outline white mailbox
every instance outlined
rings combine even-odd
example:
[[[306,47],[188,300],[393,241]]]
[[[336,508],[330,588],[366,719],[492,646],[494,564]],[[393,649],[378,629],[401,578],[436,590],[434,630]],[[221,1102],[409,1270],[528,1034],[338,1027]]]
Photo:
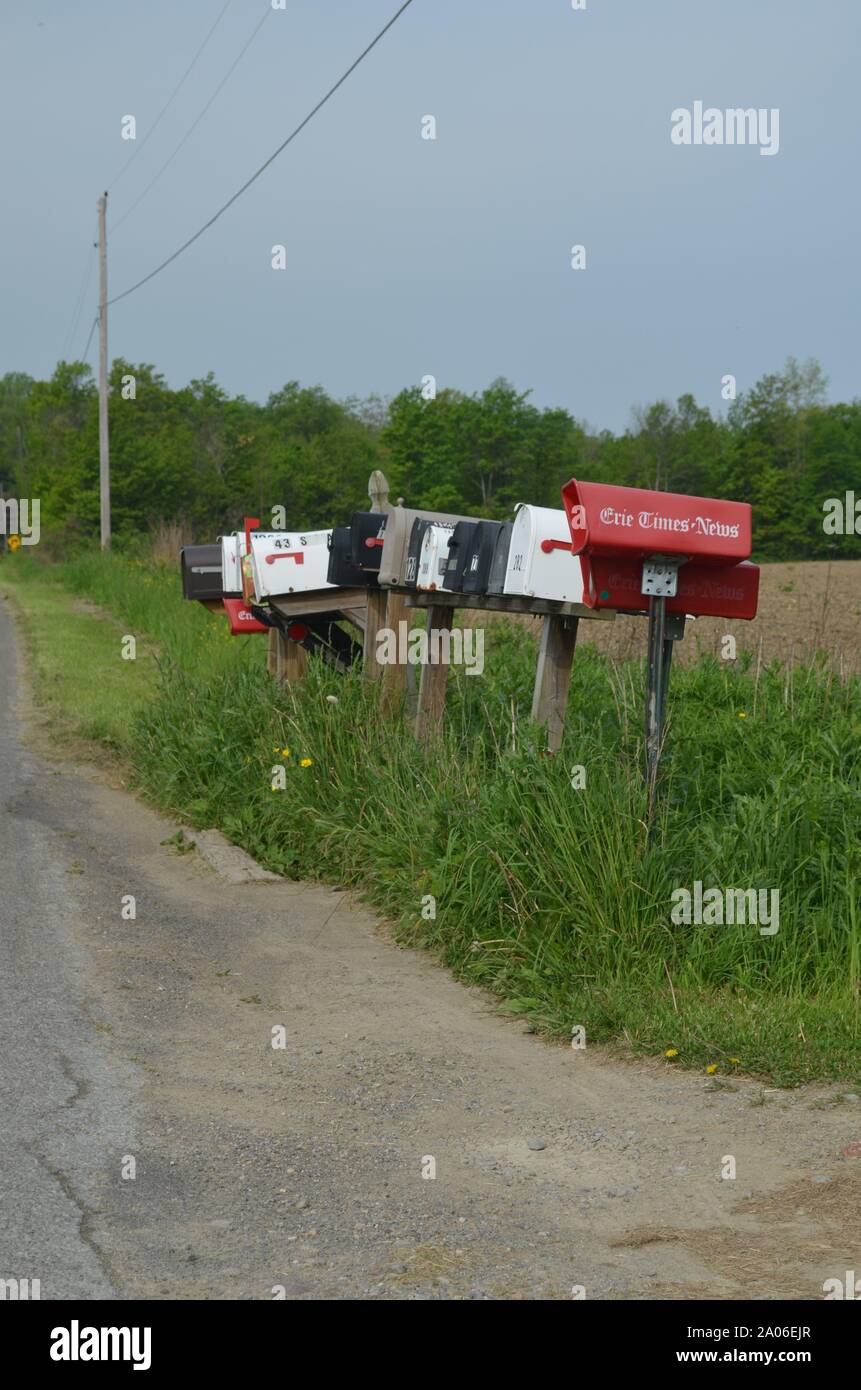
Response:
[[[244,531],[221,536],[222,558],[222,586],[225,597],[240,596],[243,591],[241,563],[246,554],[246,539]],[[258,536],[271,540],[278,538],[283,532],[257,532]]]
[[[572,553],[569,526],[565,511],[524,504],[519,504],[513,523],[503,592],[507,595],[517,595],[562,602],[583,603],[582,569],[577,558]]]
[[[337,588],[327,581],[330,529],[300,533],[279,532],[273,533],[251,532],[252,573],[255,592],[258,600],[276,597],[285,597],[297,593]]]
[[[417,574],[416,588],[420,590],[445,590],[445,573],[450,542],[455,528],[451,523],[436,523],[430,524],[424,535]]]

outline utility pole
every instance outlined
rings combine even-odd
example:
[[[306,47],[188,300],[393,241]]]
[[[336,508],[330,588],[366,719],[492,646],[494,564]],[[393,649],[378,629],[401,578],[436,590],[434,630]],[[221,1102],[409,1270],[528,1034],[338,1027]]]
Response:
[[[102,549],[110,548],[111,530],[110,501],[110,462],[109,451],[108,404],[107,289],[106,208],[107,200],[107,191],[98,201],[99,231],[99,266],[100,278],[99,301],[99,447],[100,469],[100,524]]]

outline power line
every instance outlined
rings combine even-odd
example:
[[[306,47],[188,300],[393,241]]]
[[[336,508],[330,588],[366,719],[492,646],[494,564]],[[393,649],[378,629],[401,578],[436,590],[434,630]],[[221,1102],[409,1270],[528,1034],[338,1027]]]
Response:
[[[73,309],[71,322],[64,338],[60,358],[65,359],[75,337],[89,282],[95,258],[94,253],[94,245],[90,244],[84,270]]]
[[[109,188],[114,187],[127,171],[135,158],[145,146],[187,79],[220,23],[232,0],[227,0],[223,7],[194,56],[191,62],[170,95],[167,101],[139,145],[136,144],[134,150],[119,172],[109,184]]]
[[[91,341],[94,333],[99,321],[98,315],[97,314],[92,323],[86,345],[84,351],[80,360],[86,361]]]
[[[117,221],[111,225],[111,234],[114,235],[121,225],[141,203],[149,191],[161,177],[197,127],[229,79],[250,46],[265,21],[272,12],[271,3],[267,2],[267,8],[251,35],[204,107],[171,154],[143,190],[136,200]]]
[[[405,0],[392,17],[357,58],[301,122],[272,154],[220,209],[191,237],[170,256],[146,276],[126,290],[108,301],[109,305],[117,303],[151,280],[176,259],[209,229],[227,209],[235,203],[296,137],[334,94],[409,6],[413,0]]]

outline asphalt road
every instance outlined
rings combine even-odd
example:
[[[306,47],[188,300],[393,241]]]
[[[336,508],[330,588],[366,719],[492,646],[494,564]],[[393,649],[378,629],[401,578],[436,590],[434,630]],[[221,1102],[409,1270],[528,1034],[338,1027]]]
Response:
[[[134,1143],[133,1100],[136,1082],[130,1069],[104,1055],[86,1018],[86,961],[74,932],[81,905],[70,889],[72,856],[62,837],[50,828],[51,782],[22,744],[16,710],[16,647],[7,612],[0,605],[0,1116],[0,1278],[41,1279],[43,1296],[96,1298],[114,1296],[115,1288],[90,1233],[90,1215],[81,1194],[87,1188],[82,1176],[102,1166],[105,1141]]]
[[[546,1045],[419,952],[399,949],[362,905],[324,887],[286,883],[227,884],[194,852],[182,855],[167,843],[177,828],[91,768],[60,759],[16,678],[13,635],[0,602],[0,1279],[40,1279],[42,1298],[539,1298],[568,1299],[577,1285],[591,1298],[821,1298],[822,1281],[856,1267],[861,1240],[859,1162],[841,1153],[859,1137],[859,1102],[837,1099],[838,1088],[777,1093],[742,1079],[720,1089],[702,1075],[677,1072],[661,1059],[622,1063],[599,1050]],[[737,1163],[737,1179],[721,1178],[726,1154]],[[128,894],[137,901],[134,920],[121,915]]]

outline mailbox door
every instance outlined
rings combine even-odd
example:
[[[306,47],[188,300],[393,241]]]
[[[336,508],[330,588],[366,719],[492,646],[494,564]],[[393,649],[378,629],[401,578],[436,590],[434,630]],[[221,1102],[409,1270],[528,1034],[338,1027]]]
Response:
[[[330,540],[328,569],[326,577],[329,584],[341,587],[378,587],[377,573],[362,568],[353,561],[352,535],[350,526],[333,527]]]
[[[325,530],[298,533],[279,532],[274,535],[254,532],[251,536],[253,578],[257,600],[334,587],[327,582],[329,556],[328,541],[330,532]]]
[[[223,594],[227,596],[240,596],[242,588],[238,548],[238,533],[221,536],[222,566],[222,578]]]
[[[497,535],[490,567],[488,583],[486,593],[493,595],[503,594],[504,590],[513,525],[512,521],[506,521],[501,524],[500,530]]]
[[[416,588],[424,590],[435,590],[445,588],[445,575],[449,546],[455,528],[444,523],[431,523],[424,532],[417,577]]]
[[[414,521],[411,529],[408,547],[404,580],[404,584],[409,587],[417,587],[419,566],[424,538],[432,523],[429,517],[417,517]]]
[[[221,545],[216,543],[197,546],[187,546],[182,548],[180,556],[184,598],[202,601],[221,601],[223,594]]]
[[[504,593],[562,602],[582,602],[583,582],[581,568],[571,550],[567,519],[564,511],[521,504],[517,510],[513,525]]]
[[[572,478],[561,490],[575,553],[616,556],[627,554],[643,558],[652,555],[683,556],[698,563],[732,565],[749,558],[751,547],[751,509],[749,504],[604,484],[584,483]]]
[[[460,520],[470,520],[454,514],[423,512],[396,506],[387,515],[379,572],[379,583],[385,586],[412,587],[416,581],[414,576],[411,584],[406,576],[409,546],[413,524],[418,517],[427,522],[437,521],[455,524]],[[418,557],[416,553],[416,573]]]
[[[679,567],[677,595],[665,600],[667,611],[698,616],[710,616],[751,620],[757,613],[760,570],[757,565],[745,561],[735,566],[718,566],[688,562]],[[641,593],[642,564],[639,558],[630,556],[612,557],[584,555],[580,557],[584,581],[584,603],[593,608],[611,608],[640,612],[648,611],[648,598]]]
[[[463,588],[463,579],[468,561],[473,535],[479,523],[465,520],[457,522],[453,530],[449,544],[444,581],[446,591],[461,592]]]
[[[351,542],[351,557],[354,564],[366,570],[379,571],[382,551],[382,544],[367,545],[368,541],[378,542],[382,540],[386,525],[387,513],[357,512],[352,515],[350,526]]]
[[[496,542],[503,525],[501,522],[483,520],[477,524],[470,543],[461,588],[464,593],[482,594],[486,593],[490,577],[490,570],[495,550]]]

